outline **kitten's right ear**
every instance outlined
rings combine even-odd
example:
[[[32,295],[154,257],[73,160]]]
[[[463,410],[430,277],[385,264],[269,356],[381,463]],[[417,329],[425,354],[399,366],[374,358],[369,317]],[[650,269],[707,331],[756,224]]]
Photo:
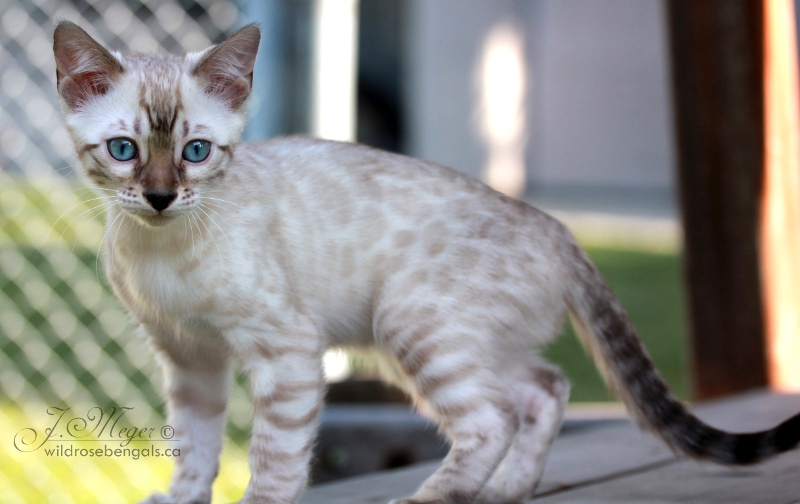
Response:
[[[112,54],[98,43],[82,29],[74,23],[67,21],[62,21],[57,26],[54,32],[54,52],[56,64],[57,90],[70,108],[74,110],[93,97],[103,95],[107,92],[123,71],[121,64]]]

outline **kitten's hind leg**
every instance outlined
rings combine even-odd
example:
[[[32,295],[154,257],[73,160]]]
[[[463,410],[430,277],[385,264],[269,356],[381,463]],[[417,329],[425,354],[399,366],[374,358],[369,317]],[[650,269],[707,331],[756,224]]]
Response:
[[[486,504],[519,503],[532,496],[543,472],[550,447],[559,431],[569,394],[569,385],[561,373],[551,366],[542,365],[523,370],[515,380],[510,391],[519,416],[519,428],[505,457],[492,476],[486,483],[477,501]]]
[[[457,504],[474,502],[483,486],[505,454],[517,429],[517,415],[501,388],[496,385],[496,377],[486,366],[484,353],[480,351],[480,338],[467,334],[453,333],[453,326],[440,325],[435,327],[425,320],[418,320],[415,324],[406,326],[403,330],[393,331],[389,328],[384,334],[385,347],[396,357],[401,372],[407,377],[405,387],[420,405],[422,410],[438,421],[452,443],[451,449],[436,472],[426,480],[416,494],[410,497],[393,501],[392,504]]]
[[[183,340],[179,341],[170,337],[153,338],[154,345],[160,353],[165,377],[169,413],[167,424],[173,428],[175,442],[169,447],[178,456],[173,457],[176,464],[168,495],[154,495],[142,502],[149,504],[179,504],[183,503],[202,504],[211,502],[211,486],[218,472],[223,430],[226,422],[225,413],[231,378],[230,362],[226,352],[218,347],[207,347]]]
[[[447,423],[446,430],[453,446],[439,468],[426,480],[418,491],[411,497],[394,500],[390,504],[459,504],[475,502],[479,491],[507,450],[516,427],[515,419],[508,411],[489,400],[480,407],[467,406],[471,410],[467,416],[457,412]],[[482,397],[479,392],[474,397]]]

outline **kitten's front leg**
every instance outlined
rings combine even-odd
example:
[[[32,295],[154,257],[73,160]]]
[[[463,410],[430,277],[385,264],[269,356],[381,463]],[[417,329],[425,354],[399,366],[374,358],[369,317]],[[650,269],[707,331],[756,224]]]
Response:
[[[226,350],[217,346],[202,346],[188,339],[180,340],[154,337],[153,342],[160,354],[165,377],[169,413],[168,422],[174,429],[176,445],[172,447],[180,450],[180,456],[175,458],[175,467],[168,495],[154,495],[142,502],[148,504],[206,504],[211,502],[211,488],[218,471],[222,439],[226,418],[225,413],[231,378],[230,359]]]
[[[296,503],[308,483],[309,466],[323,399],[323,386],[320,343],[315,330],[303,331],[294,326],[290,337],[277,343],[251,338],[244,347],[243,363],[250,376],[254,409],[252,436],[249,457],[252,477],[241,504]]]

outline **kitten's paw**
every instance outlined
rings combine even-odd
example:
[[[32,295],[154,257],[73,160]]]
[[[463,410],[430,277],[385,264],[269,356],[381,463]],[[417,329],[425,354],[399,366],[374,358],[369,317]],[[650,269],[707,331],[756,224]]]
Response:
[[[139,504],[176,504],[174,500],[168,495],[158,493],[152,495],[141,501]]]
[[[387,504],[450,504],[450,503],[440,498],[425,498],[407,497],[409,498],[404,498],[392,500]]]
[[[211,498],[206,498],[204,497],[191,499],[174,498],[169,495],[157,493],[150,496],[138,504],[209,504]]]
[[[389,504],[472,504],[476,501],[474,496],[470,496],[461,492],[452,492],[445,496],[428,491],[428,492],[421,492],[415,495],[408,497],[390,501]]]

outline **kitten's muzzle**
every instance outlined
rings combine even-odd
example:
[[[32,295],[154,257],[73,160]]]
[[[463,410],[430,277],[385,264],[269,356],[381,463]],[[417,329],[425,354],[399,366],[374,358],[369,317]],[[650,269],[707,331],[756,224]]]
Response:
[[[143,192],[144,197],[156,211],[160,212],[166,209],[176,199],[177,195],[176,193],[166,192]]]

